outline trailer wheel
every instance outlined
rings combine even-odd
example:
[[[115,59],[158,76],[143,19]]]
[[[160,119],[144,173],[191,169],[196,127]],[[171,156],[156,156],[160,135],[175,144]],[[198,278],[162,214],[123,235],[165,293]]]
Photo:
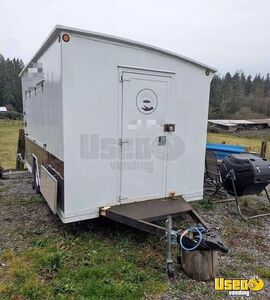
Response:
[[[174,271],[173,264],[171,263],[167,263],[167,273],[169,278],[173,278],[174,276]]]

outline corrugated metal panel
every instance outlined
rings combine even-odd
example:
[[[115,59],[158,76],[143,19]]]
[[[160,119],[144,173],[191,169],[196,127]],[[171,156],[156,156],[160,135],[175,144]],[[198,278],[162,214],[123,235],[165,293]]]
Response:
[[[270,119],[249,119],[245,120],[208,120],[209,123],[226,126],[235,126],[239,125],[262,124],[268,124],[270,123]]]
[[[255,124],[269,124],[270,123],[270,119],[250,119],[249,121]]]
[[[236,126],[236,124],[230,122],[230,120],[210,120],[207,122],[214,124],[226,126],[230,127],[231,126]]]

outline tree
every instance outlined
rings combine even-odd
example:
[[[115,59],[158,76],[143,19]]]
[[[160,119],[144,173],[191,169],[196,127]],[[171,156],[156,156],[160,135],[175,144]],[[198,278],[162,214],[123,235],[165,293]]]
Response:
[[[267,74],[264,87],[264,96],[266,97],[270,97],[270,75],[268,72]]]
[[[245,83],[245,96],[249,96],[251,92],[252,86],[252,77],[250,74],[247,78],[246,82]]]
[[[211,84],[210,95],[209,118],[222,118],[227,119],[234,118],[238,119],[247,118],[270,117],[270,74],[267,74],[266,79],[257,73],[253,80],[251,75],[246,76],[243,72],[237,72],[233,75],[227,72],[223,78],[217,75],[214,76]]]
[[[23,61],[19,59],[13,58],[12,60],[8,58],[6,59],[0,53],[0,106],[7,106],[12,107],[15,111],[22,112],[22,100],[21,85],[21,81],[18,75],[24,67]]]

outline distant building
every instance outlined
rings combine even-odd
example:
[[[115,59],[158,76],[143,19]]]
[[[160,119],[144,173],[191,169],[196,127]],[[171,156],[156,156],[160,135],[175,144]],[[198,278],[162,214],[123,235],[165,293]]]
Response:
[[[0,112],[7,112],[7,108],[5,107],[0,107]]]
[[[230,131],[230,132],[247,129],[262,129],[270,127],[270,119],[249,119],[247,120],[208,120],[208,123],[213,126],[217,128],[221,129],[225,131]]]

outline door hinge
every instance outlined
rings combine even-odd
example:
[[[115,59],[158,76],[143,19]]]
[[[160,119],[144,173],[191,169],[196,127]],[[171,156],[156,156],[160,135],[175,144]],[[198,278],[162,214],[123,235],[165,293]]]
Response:
[[[120,78],[120,82],[126,81],[130,81],[130,79],[129,79],[123,75],[121,75]]]
[[[124,201],[128,200],[128,196],[119,196],[118,199],[120,201]]]

